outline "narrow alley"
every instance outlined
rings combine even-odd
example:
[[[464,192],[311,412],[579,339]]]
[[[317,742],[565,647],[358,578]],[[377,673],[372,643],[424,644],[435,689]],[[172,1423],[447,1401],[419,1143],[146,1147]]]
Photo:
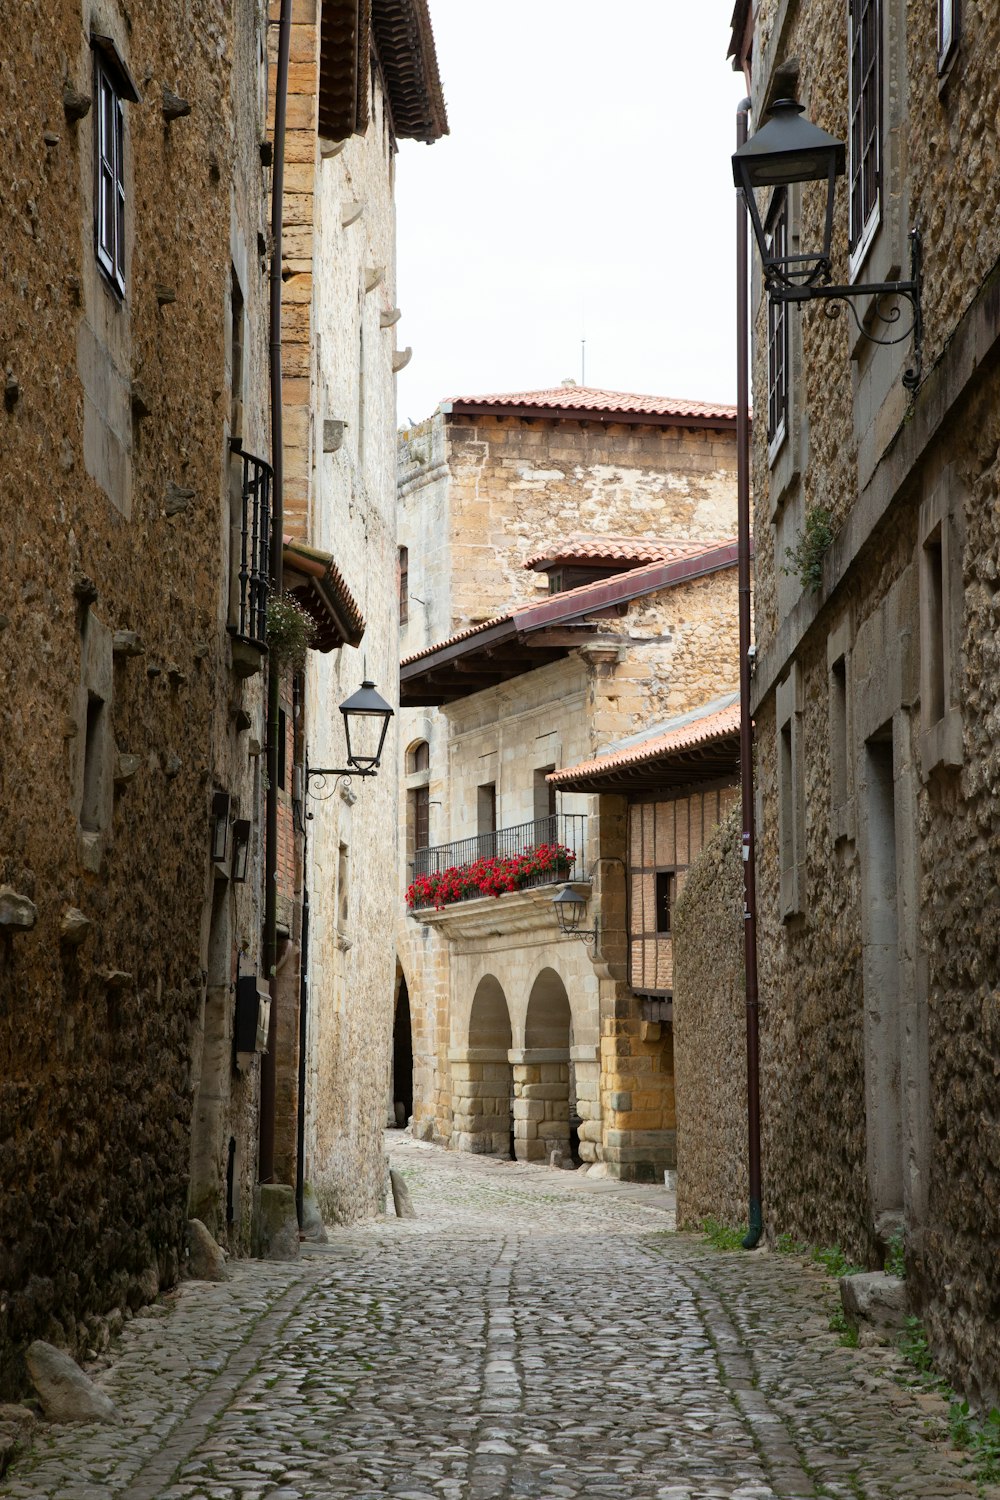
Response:
[[[455,1153],[389,1134],[393,1164],[406,1176],[418,1218],[383,1218],[332,1236],[291,1264],[233,1261],[228,1283],[189,1282],[133,1319],[97,1378],[122,1415],[120,1426],[37,1427],[32,1447],[6,1476],[10,1500],[405,1500],[563,1500],[604,1496],[619,1500],[753,1500],[812,1496],[915,1500],[978,1493],[960,1458],[923,1434],[927,1406],[893,1380],[899,1359],[887,1350],[848,1350],[828,1328],[833,1285],[793,1256],[714,1251],[698,1236],[674,1234],[671,1201],[663,1190]]]

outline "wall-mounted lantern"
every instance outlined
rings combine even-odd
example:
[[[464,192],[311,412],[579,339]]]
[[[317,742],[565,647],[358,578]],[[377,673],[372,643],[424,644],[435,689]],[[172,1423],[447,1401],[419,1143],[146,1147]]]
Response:
[[[213,862],[221,866],[225,866],[227,859],[229,824],[231,801],[230,795],[223,791],[216,791],[213,796],[212,809],[211,857]]]
[[[565,884],[552,899],[560,931],[565,936],[577,937],[586,942],[593,942],[596,946],[599,930],[599,922],[596,918],[593,929],[585,929],[581,926],[587,907],[587,898],[579,893],[572,884]]]
[[[377,692],[374,682],[366,678],[359,689],[339,706],[343,714],[348,766],[340,768],[322,768],[306,767],[307,786],[311,778],[323,779],[327,777],[344,778],[348,783],[354,775],[366,777],[375,776],[378,771],[390,720],[394,715],[394,710]]]
[[[744,198],[762,260],[765,288],[774,301],[799,304],[819,299],[841,301],[849,308],[860,334],[875,344],[894,345],[914,336],[914,365],[903,374],[903,385],[915,391],[921,379],[922,343],[921,287],[921,237],[916,227],[910,231],[911,277],[908,281],[832,285],[831,249],[836,179],[846,172],[846,145],[803,117],[803,106],[793,99],[780,99],[773,104],[767,121],[732,156],[734,182]],[[827,193],[822,249],[776,257],[757,206],[754,190],[783,187],[813,181],[826,181]],[[891,337],[878,337],[865,325],[854,304],[854,299],[874,299],[870,315],[893,329],[901,318],[898,298],[910,303],[912,320],[903,332]],[[897,299],[883,312],[881,304],[884,298]]]
[[[250,819],[237,819],[233,826],[233,856],[231,874],[231,878],[234,883],[245,883],[247,878],[250,842],[251,824]]]

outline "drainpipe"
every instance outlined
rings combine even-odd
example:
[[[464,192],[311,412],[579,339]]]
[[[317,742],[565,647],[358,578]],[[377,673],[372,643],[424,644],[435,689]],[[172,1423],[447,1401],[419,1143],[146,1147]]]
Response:
[[[745,1249],[755,1249],[762,1235],[759,1069],[759,1032],[753,759],[753,732],[750,697],[751,675],[751,566],[749,371],[748,249],[747,212],[741,193],[737,191],[737,464],[740,673],[740,755],[743,832],[745,989],[746,1003],[749,1210],[748,1231],[742,1243]],[[752,103],[747,97],[737,110],[737,147],[744,145],[748,137],[747,118]]]
[[[282,235],[286,106],[291,36],[292,0],[281,0],[275,87],[272,186],[272,248],[270,268],[270,392],[273,487],[271,534],[270,587],[272,595],[280,596],[283,588],[283,448],[281,355]],[[268,683],[266,763],[267,774],[265,856],[264,966],[271,993],[268,1045],[261,1066],[259,1181],[274,1181],[277,1007],[276,1002],[277,933],[278,737],[280,673],[269,664]]]
[[[304,1210],[304,1151],[306,1084],[307,1069],[306,1036],[308,1020],[308,998],[309,936],[310,907],[308,888],[303,893],[300,962],[299,1029],[299,1043],[297,1097],[296,1181],[295,1186],[297,1216],[300,1230],[303,1226]],[[305,871],[305,851],[303,857],[303,871]]]

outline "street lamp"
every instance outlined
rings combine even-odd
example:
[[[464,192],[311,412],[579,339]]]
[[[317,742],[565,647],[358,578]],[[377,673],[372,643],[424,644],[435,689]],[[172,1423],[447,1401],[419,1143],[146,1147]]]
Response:
[[[773,103],[767,122],[732,155],[734,182],[743,195],[762,260],[765,288],[774,301],[802,303],[819,299],[841,301],[849,308],[860,334],[875,344],[894,345],[914,335],[914,365],[903,374],[903,386],[912,391],[920,384],[922,356],[921,275],[921,236],[916,227],[910,231],[911,276],[908,281],[830,285],[832,274],[831,249],[836,178],[846,173],[846,150],[844,144],[805,118],[800,103],[784,98]],[[758,210],[754,191],[825,179],[827,188],[822,249],[775,257]],[[874,299],[872,313],[882,323],[894,327],[902,316],[897,304],[882,312],[881,299],[888,297],[909,301],[912,319],[907,329],[893,337],[878,337],[862,322],[853,299]]]
[[[343,778],[346,785],[354,775],[369,777],[377,775],[390,720],[394,715],[394,710],[376,690],[374,682],[366,678],[359,689],[339,706],[343,715],[348,764],[341,768],[317,768],[306,765],[306,784],[311,778],[323,779],[327,777]]]
[[[587,905],[587,899],[576,890],[572,884],[565,884],[552,899],[560,931],[563,935],[577,937],[596,945],[599,927],[597,918],[592,929],[582,929],[580,925],[583,919]]]
[[[213,794],[212,805],[212,822],[211,855],[212,861],[218,865],[225,866],[227,860],[228,838],[231,798],[229,794],[223,791],[217,791]]]

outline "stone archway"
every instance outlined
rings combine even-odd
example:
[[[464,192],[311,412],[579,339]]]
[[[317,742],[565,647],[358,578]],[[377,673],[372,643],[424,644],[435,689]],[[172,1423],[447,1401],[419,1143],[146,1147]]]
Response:
[[[404,1128],[413,1113],[414,1096],[413,1077],[413,1050],[411,1016],[408,988],[406,978],[401,976],[398,988],[393,1031],[393,1062],[392,1107],[393,1119],[397,1128]]]
[[[498,980],[490,973],[480,979],[472,1001],[467,1046],[450,1050],[453,1118],[452,1145],[458,1149],[477,1153],[511,1156],[513,1076],[509,1055],[512,1043],[512,1029],[506,997]]]
[[[547,1161],[553,1151],[559,1151],[567,1159],[570,1155],[572,1072],[572,1015],[565,983],[554,969],[544,968],[537,975],[530,992],[526,1014],[523,1050],[514,1054],[514,1082],[515,1148],[518,1159]]]

